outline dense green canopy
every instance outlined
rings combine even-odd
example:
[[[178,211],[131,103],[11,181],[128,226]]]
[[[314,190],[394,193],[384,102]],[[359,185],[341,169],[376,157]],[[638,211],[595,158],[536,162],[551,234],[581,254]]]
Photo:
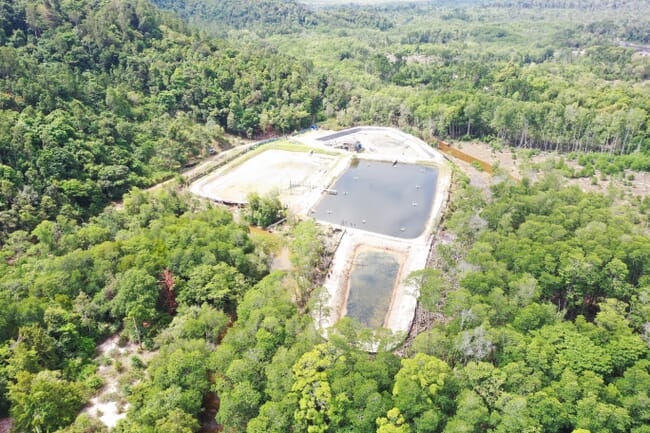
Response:
[[[104,384],[102,378],[111,363],[117,391],[130,405],[117,433],[197,432],[209,398],[219,398],[216,420],[228,432],[308,433],[423,432],[649,433],[650,417],[650,201],[613,191],[596,195],[565,184],[565,177],[649,169],[648,7],[635,1],[492,2],[488,5],[428,3],[313,9],[292,1],[158,2],[200,27],[191,27],[143,0],[0,0],[0,417],[12,416],[17,431],[75,433],[108,431],[92,414],[76,415]],[[564,161],[547,167],[536,182],[495,177],[490,190],[481,190],[457,172],[440,242],[435,246],[434,265],[409,277],[420,286],[420,308],[431,313],[428,328],[394,352],[387,350],[394,338],[385,330],[370,331],[346,317],[329,331],[327,340],[317,331],[310,313],[325,306],[317,280],[327,251],[319,227],[311,221],[295,223],[290,215],[284,240],[256,240],[238,217],[263,226],[282,216],[282,205],[273,197],[252,197],[253,206],[236,216],[173,188],[148,194],[132,187],[152,185],[229,143],[227,133],[253,137],[299,130],[318,120],[337,127],[370,123],[398,126],[422,137],[481,138],[495,145],[571,151],[583,169],[571,170]],[[132,356],[126,365],[107,354],[94,361],[99,341],[116,334],[148,359]],[[288,247],[292,271],[269,273],[270,253],[276,243]]]

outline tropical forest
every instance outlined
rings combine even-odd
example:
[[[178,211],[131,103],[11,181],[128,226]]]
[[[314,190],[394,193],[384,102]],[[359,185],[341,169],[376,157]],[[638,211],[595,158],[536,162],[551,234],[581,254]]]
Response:
[[[0,0],[0,433],[646,433],[650,433],[650,2],[635,0]],[[416,306],[405,333],[371,328],[346,315],[324,330],[319,323],[337,261],[336,229],[288,206],[278,194],[249,194],[244,206],[219,203],[193,193],[192,183],[240,157],[242,168],[267,146],[279,153],[297,149],[294,137],[370,126],[396,129],[414,137],[450,164],[450,182],[438,219],[425,230],[427,264],[401,278],[415,289]],[[334,158],[332,150],[310,150],[305,157]]]

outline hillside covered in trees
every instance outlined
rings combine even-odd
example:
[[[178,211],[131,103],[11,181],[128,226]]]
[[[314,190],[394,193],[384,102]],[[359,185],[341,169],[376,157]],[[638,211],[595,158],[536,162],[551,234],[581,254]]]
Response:
[[[268,48],[203,38],[191,33],[177,20],[160,12],[146,1],[132,2],[116,0],[96,3],[87,1],[69,2],[4,1],[0,6],[0,175],[0,240],[16,229],[32,229],[43,219],[53,219],[59,214],[78,220],[97,214],[109,201],[118,199],[133,186],[148,186],[174,174],[184,165],[206,155],[209,147],[227,147],[224,131],[246,136],[275,131],[282,133],[309,125],[319,109],[321,88],[316,80],[310,80],[308,66]]]
[[[156,0],[152,2],[163,9],[172,11],[189,22],[215,33],[225,33],[229,30],[236,29],[246,29],[260,33],[273,32],[293,32],[316,23],[317,17],[313,12],[298,2],[292,0],[279,2],[275,0],[186,0],[180,2],[171,0]]]
[[[189,196],[178,184],[149,194],[133,188],[151,186],[206,156],[210,148],[227,149],[230,134],[251,138],[293,132],[317,121],[332,128],[372,123],[399,127],[423,138],[480,139],[493,145],[571,152],[580,163],[613,174],[626,170],[650,171],[648,5],[633,1],[511,1],[454,3],[402,2],[337,7],[320,0],[318,10],[294,1],[216,1],[32,0],[0,0],[0,418],[11,417],[17,432],[91,433],[109,431],[99,420],[80,411],[105,383],[100,368],[117,374],[115,399],[123,399],[125,416],[112,431],[119,433],[191,433],[218,424],[225,432],[532,433],[649,433],[650,429],[650,209],[648,197],[625,201],[618,190],[602,194],[580,191],[549,165],[536,181],[495,176],[489,189],[478,188],[458,171],[433,265],[411,276],[420,285],[420,305],[433,319],[426,330],[394,351],[389,333],[373,333],[347,318],[339,322],[326,340],[316,329],[309,311],[321,307],[312,280],[324,250],[323,235],[313,222],[288,221],[283,241],[290,251],[292,271],[269,271],[274,241],[257,237],[229,211]],[[149,355],[146,362],[136,355],[125,363],[95,356],[98,343],[113,335]],[[216,420],[205,419],[209,396],[220,400]],[[119,208],[105,205],[121,199]]]
[[[480,139],[497,145],[581,152],[597,152],[606,155],[599,165],[611,172],[621,171],[623,167],[646,171],[650,167],[648,155],[648,80],[649,75],[647,3],[630,1],[615,4],[605,1],[573,2],[523,2],[492,2],[475,6],[446,7],[437,4],[377,5],[365,9],[391,20],[390,28],[318,25],[313,31],[300,33],[300,37],[278,35],[267,37],[284,51],[314,61],[315,70],[336,78],[324,95],[323,110],[327,117],[335,117],[337,125],[374,124],[394,125],[426,138]]]

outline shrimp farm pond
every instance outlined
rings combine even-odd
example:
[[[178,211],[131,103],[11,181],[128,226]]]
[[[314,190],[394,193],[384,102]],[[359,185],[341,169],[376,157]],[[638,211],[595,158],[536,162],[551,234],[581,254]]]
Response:
[[[355,319],[365,326],[372,328],[385,327],[385,319],[389,311],[391,296],[399,275],[400,263],[395,255],[388,252],[369,249],[357,252],[349,281],[349,291],[347,303],[347,316]]]
[[[438,173],[437,167],[379,161],[357,160],[347,169],[318,204],[312,214],[316,219],[334,224],[406,239],[416,238],[422,234],[429,219],[436,188]]]

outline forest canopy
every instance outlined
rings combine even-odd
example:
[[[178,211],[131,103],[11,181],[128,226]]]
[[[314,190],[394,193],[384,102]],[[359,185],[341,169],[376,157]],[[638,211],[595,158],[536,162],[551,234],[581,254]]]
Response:
[[[0,30],[0,240],[16,229],[32,230],[41,220],[54,220],[58,214],[78,221],[99,213],[110,200],[117,200],[133,186],[148,186],[174,174],[183,166],[207,155],[208,149],[228,147],[224,132],[251,136],[262,133],[287,132],[311,124],[320,106],[320,91],[316,80],[309,79],[309,66],[270,49],[205,38],[190,33],[181,22],[159,11],[146,1],[130,2],[114,0],[98,2],[2,2]]]
[[[371,2],[364,4],[310,8],[296,1],[199,1],[51,0],[0,0],[0,418],[11,416],[17,432],[106,433],[107,427],[81,410],[105,384],[99,370],[121,374],[117,386],[124,414],[113,433],[198,432],[202,424],[219,425],[225,432],[386,433],[526,432],[553,433],[649,433],[650,417],[650,199],[637,200],[613,190],[600,194],[570,186],[551,164],[535,179],[513,180],[498,170],[484,190],[457,171],[442,228],[445,241],[434,245],[432,266],[410,276],[420,284],[419,307],[431,320],[425,330],[394,351],[388,330],[372,332],[346,317],[323,337],[309,313],[323,306],[319,280],[327,240],[314,221],[297,222],[289,215],[283,239],[256,238],[244,221],[265,226],[287,215],[276,197],[250,196],[253,206],[237,214],[184,193],[179,183],[150,192],[141,191],[230,146],[232,135],[252,139],[292,133],[317,122],[332,129],[368,123],[399,127],[433,143],[438,139],[481,140],[493,146],[565,152],[588,172],[650,171],[648,4],[632,1]],[[139,352],[125,362],[97,356],[97,346],[110,336]],[[274,244],[286,247],[290,270],[270,272]],[[219,401],[216,419],[206,419],[208,398]]]

